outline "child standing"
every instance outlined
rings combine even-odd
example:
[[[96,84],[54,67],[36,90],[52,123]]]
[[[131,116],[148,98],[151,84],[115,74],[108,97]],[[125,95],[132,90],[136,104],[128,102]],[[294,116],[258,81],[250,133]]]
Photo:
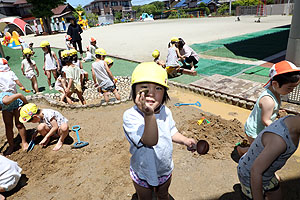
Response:
[[[28,103],[25,97],[21,94],[20,93],[14,94],[10,92],[0,92],[0,110],[2,110],[3,121],[4,121],[7,140],[8,140],[9,147],[7,151],[6,150],[5,155],[10,155],[14,150],[15,145],[13,140],[14,136],[13,129],[13,118],[15,118],[15,125],[18,130],[21,137],[23,149],[24,151],[28,149],[28,144],[26,140],[26,130],[23,124],[19,122],[19,118],[20,114],[19,109],[23,104],[27,104]]]
[[[66,40],[65,45],[66,43],[66,48],[67,50],[74,49],[74,48],[71,43],[72,38],[71,37],[70,35],[66,35],[65,38],[65,42]]]
[[[55,53],[56,52],[51,51],[50,44],[48,41],[42,41],[40,45],[41,46],[43,51],[44,51],[44,63],[43,70],[45,71],[48,81],[49,89],[51,90],[53,89],[51,85],[51,71],[55,80],[57,79],[57,74],[56,70],[60,71],[60,67],[59,62]]]
[[[281,104],[281,95],[286,95],[293,91],[294,88],[299,84],[300,76],[300,69],[298,68],[292,63],[288,61],[281,61],[281,62],[274,64],[270,70],[270,79],[265,86],[266,90],[262,93],[256,102],[252,111],[245,124],[245,132],[250,143],[251,144],[257,136],[263,129],[271,124],[276,118],[278,114]],[[237,149],[240,155],[243,155],[248,149],[248,147],[244,147],[238,146]]]
[[[183,59],[184,58],[180,55],[178,47],[177,47],[179,40],[177,37],[173,37],[172,36],[171,41],[168,46],[168,53],[166,63],[166,70],[168,74],[170,77],[174,77],[177,75],[177,71],[180,67],[178,60],[181,59]]]
[[[66,75],[67,87],[65,90],[67,97],[69,97],[70,98],[73,93],[76,92],[78,96],[78,97],[83,105],[86,104],[86,103],[82,95],[83,94],[82,89],[81,83],[82,77],[81,70],[78,66],[73,63],[73,60],[72,55],[70,51],[66,50],[67,51],[64,55],[63,53],[63,60],[68,67],[67,68],[65,71]]]
[[[51,136],[55,137],[59,137],[58,141],[54,148],[52,149],[55,151],[59,150],[62,146],[65,139],[68,135],[69,131],[68,120],[60,113],[54,110],[50,109],[38,109],[38,108],[35,104],[31,103],[29,103],[22,107],[20,111],[20,122],[24,123],[28,122],[35,123],[39,123],[37,130],[44,138],[43,139],[39,144],[43,146],[44,148],[49,143],[50,139]]]
[[[98,48],[96,44],[97,42],[95,38],[93,37],[91,37],[89,41],[90,41],[90,45],[87,47],[86,58],[84,58],[85,63],[86,62],[93,61],[95,58],[96,60],[95,52],[97,48]]]
[[[239,161],[237,169],[238,174],[244,199],[257,199],[261,200],[266,199],[284,199],[281,192],[279,180],[276,177],[276,171],[281,169],[296,150],[299,144],[300,134],[300,116],[293,116],[289,115],[277,120],[260,132],[251,145],[248,151]]]
[[[77,50],[73,49],[71,49],[70,52],[71,55],[73,60],[73,63],[80,68],[82,76],[81,77],[81,85],[84,86],[84,79],[87,80],[88,80],[88,74],[83,68],[82,62],[78,59],[77,52]]]
[[[169,98],[167,92],[168,88],[167,81],[167,73],[162,67],[153,62],[139,64],[132,74],[132,99],[136,105],[126,111],[123,116],[123,128],[126,136],[131,146],[129,151],[132,155],[130,163],[130,174],[139,199],[152,199],[152,191],[156,192],[158,199],[169,199],[168,189],[171,182],[171,177],[174,166],[172,158],[173,146],[171,141],[191,147],[196,144],[194,139],[188,138],[179,133],[175,125],[171,112],[164,104]]]
[[[17,165],[19,164],[5,157],[0,155],[0,200],[5,199],[5,198],[1,193],[5,192],[10,191],[16,186],[20,179],[22,169]]]
[[[107,64],[104,60],[107,54],[105,50],[101,48],[100,48],[96,50],[96,60],[92,65],[92,75],[95,87],[100,87],[100,91],[103,95],[106,103],[110,102],[109,101],[109,92],[112,92],[115,96],[118,102],[120,101],[120,96],[115,86],[116,80],[110,70]]]
[[[166,65],[164,61],[160,60],[159,61],[160,53],[158,50],[154,50],[152,54],[152,55],[154,58],[154,60],[153,61],[159,65],[165,68],[165,64]]]
[[[38,76],[39,76],[39,72],[37,67],[35,61],[31,59],[32,54],[33,55],[31,50],[28,48],[27,48],[23,50],[23,55],[24,53],[25,58],[22,62],[21,65],[21,69],[24,76],[30,80],[31,80],[32,86],[33,91],[34,89],[34,93],[38,93],[38,85],[36,76],[34,70],[36,71],[37,75]]]

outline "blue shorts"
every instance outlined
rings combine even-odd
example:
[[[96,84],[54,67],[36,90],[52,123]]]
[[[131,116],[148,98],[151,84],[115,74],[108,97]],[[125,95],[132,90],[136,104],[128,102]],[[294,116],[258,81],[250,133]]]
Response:
[[[113,92],[116,88],[116,87],[114,84],[113,86],[105,87],[101,87],[101,93],[109,92]]]
[[[19,99],[18,99],[8,105],[4,105],[3,103],[3,99],[5,96],[9,96],[14,95],[13,93],[9,92],[1,92],[0,95],[0,106],[2,107],[2,111],[8,111],[10,112],[14,110],[19,108],[19,107],[23,105],[23,101]]]

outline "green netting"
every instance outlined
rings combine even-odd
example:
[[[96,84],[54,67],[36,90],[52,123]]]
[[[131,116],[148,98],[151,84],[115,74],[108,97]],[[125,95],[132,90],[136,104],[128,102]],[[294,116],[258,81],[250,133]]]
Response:
[[[262,83],[267,83],[269,79],[268,77],[264,76],[262,76],[254,74],[242,74],[235,77],[243,79],[248,80],[249,80]]]
[[[253,68],[245,71],[242,73],[249,74],[255,74],[257,75],[269,77],[269,71],[270,69],[265,67],[257,66]]]
[[[32,90],[31,81],[24,76],[23,75],[21,69],[21,62],[23,59],[22,54],[20,49],[12,49],[8,47],[3,47],[6,56],[10,56],[9,65],[11,68],[15,73],[21,82],[26,88],[27,89]],[[37,66],[40,73],[40,77],[37,77],[39,89],[44,93],[55,93],[58,91],[52,90],[50,91],[48,86],[47,79],[42,68],[44,63],[44,58],[43,56],[44,54],[41,48],[36,48],[34,49],[35,53],[34,57],[31,59],[35,60]],[[134,69],[137,65],[138,64],[134,62],[130,62],[125,60],[113,58],[114,62],[114,64],[111,70],[114,76],[131,76],[131,74]],[[89,73],[89,79],[92,79],[91,70],[91,66],[92,62],[85,62],[87,63],[83,63],[83,69]],[[32,95],[32,93],[25,93],[22,91],[17,91],[25,95]],[[55,48],[51,48],[53,51],[57,53],[59,49]],[[55,82],[53,76],[51,82],[53,83]]]
[[[218,48],[223,47],[223,45],[230,44],[237,42],[243,41],[244,40],[248,40],[253,38],[260,37],[266,35],[273,34],[278,32],[287,31],[290,29],[288,28],[275,28],[267,30],[252,33],[246,34],[239,36],[224,39],[208,42],[207,43],[195,44],[191,45],[192,48],[198,53]]]
[[[258,32],[257,32],[235,37],[214,41],[206,43],[198,44],[194,44],[190,46],[198,53],[202,53],[206,55],[224,57],[237,59],[256,60],[261,60],[282,51],[286,49],[289,35],[289,28],[276,28]]]
[[[231,76],[236,74],[246,69],[251,67],[252,65],[243,64],[239,64],[230,62],[222,61],[207,59],[200,59],[198,65],[200,67],[196,68],[196,70],[198,73],[199,74],[210,75],[219,74],[227,76]]]

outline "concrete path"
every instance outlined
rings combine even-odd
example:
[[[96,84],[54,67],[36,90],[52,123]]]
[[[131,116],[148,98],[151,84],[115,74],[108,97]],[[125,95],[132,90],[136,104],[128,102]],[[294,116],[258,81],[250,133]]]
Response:
[[[254,23],[255,17],[253,16],[242,16],[240,22],[235,22],[235,17],[223,17],[201,18],[162,20],[156,20],[153,22],[138,22],[117,24],[103,27],[92,28],[84,31],[82,35],[83,41],[83,47],[86,47],[89,43],[88,39],[92,36],[96,38],[99,46],[104,48],[111,55],[117,56],[138,61],[148,61],[152,60],[151,52],[156,49],[161,50],[161,59],[165,59],[167,55],[167,48],[170,38],[174,36],[181,37],[190,45],[196,43],[200,43],[212,41],[254,32],[265,30],[272,28],[290,24],[291,22],[291,16],[269,16],[262,19],[261,23]],[[65,33],[47,36],[40,36],[36,37],[32,35],[23,37],[26,42],[34,42],[34,46],[38,46],[42,40],[48,40],[52,46],[64,48],[65,46],[65,41],[64,39]]]

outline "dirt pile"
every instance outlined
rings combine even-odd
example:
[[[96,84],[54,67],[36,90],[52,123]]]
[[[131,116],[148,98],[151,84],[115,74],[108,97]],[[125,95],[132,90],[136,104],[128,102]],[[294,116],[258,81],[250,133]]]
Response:
[[[245,137],[243,129],[243,125],[237,119],[231,120],[227,120],[223,119],[219,116],[207,115],[200,114],[199,116],[187,121],[187,123],[182,124],[179,131],[185,135],[189,137],[193,137],[197,140],[205,140],[209,143],[210,147],[208,154],[204,156],[208,158],[219,159],[225,159],[229,158],[232,151],[234,147],[237,142],[241,142]],[[197,122],[203,117],[208,120],[204,120],[199,126]]]

